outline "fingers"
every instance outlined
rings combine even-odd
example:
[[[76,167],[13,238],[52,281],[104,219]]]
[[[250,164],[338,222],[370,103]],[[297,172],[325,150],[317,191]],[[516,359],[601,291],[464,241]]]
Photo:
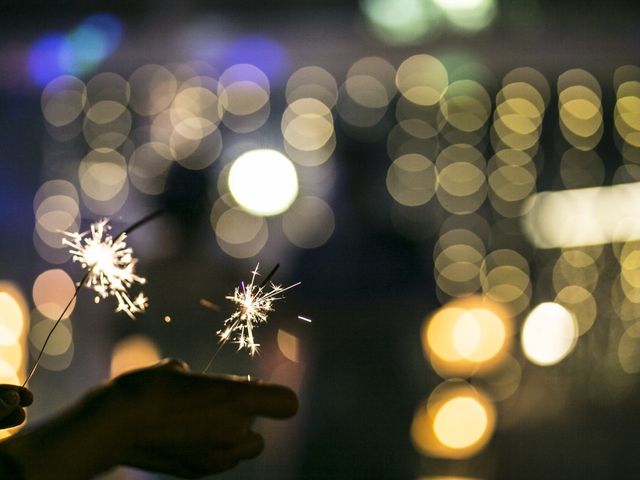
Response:
[[[240,408],[249,414],[269,417],[274,418],[288,418],[292,416],[297,412],[298,406],[298,400],[296,394],[288,388],[283,386],[254,383],[246,383],[238,385],[237,397]]]
[[[0,396],[0,418],[6,417],[14,411],[19,406],[20,400],[20,396],[18,392],[14,390],[8,390],[3,392]]]
[[[31,391],[24,387],[19,386],[15,385],[5,384],[0,384],[0,409],[2,408],[2,404],[8,402],[12,405],[28,406],[32,404],[33,400],[33,395]],[[18,402],[14,404],[15,398],[14,394],[18,394]],[[4,398],[4,395],[8,395],[9,398]]]
[[[24,422],[25,418],[26,418],[26,414],[24,409],[20,407],[15,407],[17,408],[6,416],[0,419],[0,428],[4,429],[5,428],[13,427],[19,425]]]

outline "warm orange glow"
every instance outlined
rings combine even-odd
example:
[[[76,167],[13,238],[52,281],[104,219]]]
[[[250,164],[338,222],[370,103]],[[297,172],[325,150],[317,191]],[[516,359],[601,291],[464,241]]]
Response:
[[[113,350],[111,362],[111,378],[115,377],[128,371],[153,365],[159,361],[161,357],[158,347],[148,338],[140,335],[134,335],[126,338],[117,343]]]
[[[415,414],[411,427],[411,436],[415,446],[422,453],[429,456],[444,458],[459,459],[467,458],[476,454],[485,447],[492,435],[495,427],[495,409],[486,395],[460,380],[441,384],[430,396],[426,404],[421,405]]]
[[[474,296],[453,301],[439,309],[428,319],[423,328],[423,346],[434,368],[442,375],[446,377],[471,374],[480,370],[488,370],[498,364],[509,347],[511,340],[511,318],[501,306],[482,297]]]

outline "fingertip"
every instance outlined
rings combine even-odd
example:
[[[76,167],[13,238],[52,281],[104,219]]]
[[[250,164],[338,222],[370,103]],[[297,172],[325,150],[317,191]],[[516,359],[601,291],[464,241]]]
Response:
[[[168,369],[177,371],[188,372],[190,369],[188,364],[184,361],[180,359],[170,358],[165,358],[159,362],[156,366],[160,368]]]
[[[20,405],[24,407],[24,406],[28,406],[32,404],[34,400],[34,396],[32,392],[28,389],[24,387],[19,387],[18,392],[20,396]]]

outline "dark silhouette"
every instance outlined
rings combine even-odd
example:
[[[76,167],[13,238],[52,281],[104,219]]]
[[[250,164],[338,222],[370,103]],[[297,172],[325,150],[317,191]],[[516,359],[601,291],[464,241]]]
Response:
[[[262,436],[250,429],[255,416],[283,419],[293,416],[297,410],[297,396],[286,387],[237,378],[190,373],[185,363],[167,359],[156,366],[125,374],[88,392],[80,401],[59,415],[32,430],[23,432],[0,443],[0,478],[29,480],[46,479],[85,480],[118,465],[123,465],[190,478],[196,478],[230,469],[242,460],[255,457],[263,450],[264,442]],[[0,386],[0,424],[4,427],[21,423],[24,419],[24,407],[30,404],[33,398],[30,392],[21,386]]]

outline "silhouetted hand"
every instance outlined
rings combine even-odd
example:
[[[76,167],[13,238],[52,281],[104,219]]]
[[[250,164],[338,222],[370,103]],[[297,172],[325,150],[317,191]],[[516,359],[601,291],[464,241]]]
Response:
[[[250,429],[254,417],[288,418],[297,411],[297,398],[289,388],[226,377],[215,377],[188,372],[186,365],[175,361],[166,361],[154,367],[140,370],[121,376],[89,393],[74,407],[36,430],[11,438],[0,445],[0,450],[15,459],[23,467],[25,479],[63,478],[67,480],[85,480],[116,465],[127,465],[188,478],[195,478],[229,469],[242,460],[257,456],[263,449],[263,437]]]
[[[23,407],[29,406],[33,401],[33,394],[27,389],[16,385],[0,384],[0,429],[16,426],[22,423],[26,416],[25,411]]]

